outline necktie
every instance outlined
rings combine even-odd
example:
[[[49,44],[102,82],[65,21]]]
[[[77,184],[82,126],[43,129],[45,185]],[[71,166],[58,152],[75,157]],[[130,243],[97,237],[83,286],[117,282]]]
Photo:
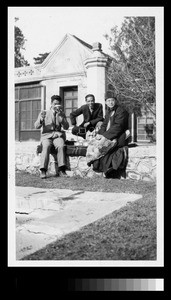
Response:
[[[57,112],[55,110],[54,115],[54,131],[56,128],[56,114]]]

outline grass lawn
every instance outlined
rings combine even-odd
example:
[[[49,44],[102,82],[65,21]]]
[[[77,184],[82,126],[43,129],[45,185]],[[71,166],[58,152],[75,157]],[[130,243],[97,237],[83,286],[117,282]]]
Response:
[[[32,175],[22,172],[16,172],[16,186],[30,186],[44,188],[56,188],[65,189],[107,192],[119,192],[142,194],[143,198],[135,201],[95,222],[84,227],[78,231],[68,234],[65,237],[50,244],[38,251],[23,258],[23,260],[156,260],[156,184],[151,182],[127,180],[110,179],[106,179],[98,176],[94,178],[82,178],[78,177],[66,178],[60,178],[50,177],[45,180],[41,180],[38,175]]]

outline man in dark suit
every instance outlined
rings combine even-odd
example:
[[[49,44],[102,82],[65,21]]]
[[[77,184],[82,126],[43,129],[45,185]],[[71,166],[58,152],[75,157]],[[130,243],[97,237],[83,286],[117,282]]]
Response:
[[[127,136],[129,136],[128,123],[128,118],[129,114],[125,109],[118,105],[116,97],[112,95],[107,98],[106,101],[107,110],[104,122],[103,123],[95,138],[101,143],[103,144],[106,138],[111,141],[115,140],[116,142],[115,148],[110,150],[105,156],[98,159],[93,162],[93,170],[96,172],[103,172],[103,176],[108,178],[108,176],[113,176],[117,178],[123,177],[126,178],[126,166],[128,158],[127,148],[128,142]]]
[[[126,142],[125,137],[125,133],[127,129],[128,131],[128,117],[129,115],[127,111],[123,108],[117,104],[117,100],[115,97],[111,97],[106,99],[107,110],[106,114],[105,119],[101,127],[96,136],[96,139],[100,139],[104,137],[110,140],[116,139],[118,140],[117,144],[121,147],[125,145]]]
[[[76,135],[81,136],[84,138],[86,137],[86,133],[89,129],[89,131],[93,131],[96,127],[100,126],[102,121],[104,120],[103,115],[103,109],[102,104],[98,103],[95,103],[95,99],[94,95],[90,94],[88,94],[85,98],[86,104],[82,105],[81,107],[74,111],[70,114],[71,124],[75,126],[72,129],[72,134]],[[78,115],[83,115],[83,122],[78,126],[77,127],[76,121],[76,117],[80,116]]]

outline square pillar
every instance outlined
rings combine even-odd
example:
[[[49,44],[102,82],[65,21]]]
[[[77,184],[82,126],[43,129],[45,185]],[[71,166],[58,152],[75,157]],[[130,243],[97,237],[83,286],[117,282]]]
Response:
[[[96,43],[94,44],[93,45],[93,51],[92,56],[85,60],[84,63],[87,70],[87,94],[92,93],[90,94],[94,94],[96,101],[97,102],[102,104],[103,105],[104,113],[105,111],[105,104],[106,84],[106,70],[108,59],[103,53],[101,49],[101,45],[100,43]]]

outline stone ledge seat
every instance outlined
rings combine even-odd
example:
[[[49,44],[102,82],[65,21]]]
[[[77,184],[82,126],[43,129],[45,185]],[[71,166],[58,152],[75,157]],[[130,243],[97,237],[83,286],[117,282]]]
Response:
[[[69,157],[77,157],[78,159],[82,157],[86,157],[87,147],[89,146],[78,145],[74,145],[74,141],[70,141],[66,140],[65,142],[66,156],[66,170],[71,170],[70,166]],[[121,177],[126,178],[126,168],[128,160],[128,146],[126,146],[122,148],[124,148],[127,149],[123,152],[125,152],[124,159],[124,166],[122,162],[121,167],[121,168],[119,167],[116,173],[119,179]],[[56,175],[58,175],[58,168],[57,157],[57,153],[53,144],[50,149],[50,154],[54,157]],[[39,155],[42,151],[42,146],[41,142],[38,146],[37,144],[37,149],[36,154]],[[108,173],[110,173],[109,171]],[[89,167],[90,169],[90,166]]]
[[[83,145],[78,146],[74,145],[74,141],[65,141],[65,145],[66,153],[68,156],[81,156],[85,157],[86,156],[87,146],[83,146]],[[56,156],[56,151],[54,145],[52,145],[50,149],[50,154],[54,156],[55,154]],[[42,152],[42,144],[40,143],[37,147],[36,154],[37,152],[37,155]]]
[[[157,165],[156,144],[132,144],[128,144],[129,151],[128,160],[128,164],[126,168],[126,178],[129,179],[135,180],[156,181],[156,169]],[[36,152],[38,145],[41,141],[30,141],[24,142],[15,142],[15,168],[16,172],[20,171],[24,171],[33,174],[40,174],[39,166],[40,168],[40,154]],[[95,173],[92,168],[87,166],[86,157],[82,156],[67,156],[70,164],[70,170],[67,170],[67,174],[70,176],[92,177],[97,176],[101,176],[101,173]],[[53,175],[57,172],[55,170],[56,168],[56,155],[51,154],[50,157],[48,173]],[[69,145],[67,145],[67,146],[69,150]]]

